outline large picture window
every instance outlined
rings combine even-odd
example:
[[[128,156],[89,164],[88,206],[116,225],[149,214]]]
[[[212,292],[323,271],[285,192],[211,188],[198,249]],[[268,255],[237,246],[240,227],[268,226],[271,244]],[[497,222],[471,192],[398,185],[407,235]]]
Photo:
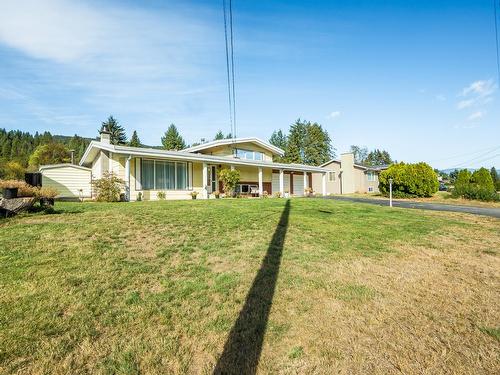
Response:
[[[184,162],[162,161],[142,159],[141,167],[142,171],[141,175],[142,189],[147,190],[188,190],[188,163]]]

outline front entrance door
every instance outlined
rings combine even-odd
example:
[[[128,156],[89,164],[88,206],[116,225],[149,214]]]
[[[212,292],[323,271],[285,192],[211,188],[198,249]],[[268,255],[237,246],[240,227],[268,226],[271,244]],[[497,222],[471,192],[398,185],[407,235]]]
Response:
[[[207,185],[210,189],[209,193],[212,193],[216,191],[218,183],[217,182],[217,166],[215,165],[210,165],[208,168],[208,178]]]

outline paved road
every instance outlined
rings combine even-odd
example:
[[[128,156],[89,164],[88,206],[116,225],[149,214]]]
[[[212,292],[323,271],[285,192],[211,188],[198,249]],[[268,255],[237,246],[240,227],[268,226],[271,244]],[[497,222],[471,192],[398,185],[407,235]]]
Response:
[[[444,211],[466,213],[478,215],[482,215],[500,218],[500,209],[498,208],[475,207],[471,206],[463,206],[446,204],[428,203],[393,200],[393,207],[410,208],[427,210]],[[330,199],[347,201],[371,204],[383,206],[389,206],[389,200],[351,197],[332,196],[322,197],[325,199]]]

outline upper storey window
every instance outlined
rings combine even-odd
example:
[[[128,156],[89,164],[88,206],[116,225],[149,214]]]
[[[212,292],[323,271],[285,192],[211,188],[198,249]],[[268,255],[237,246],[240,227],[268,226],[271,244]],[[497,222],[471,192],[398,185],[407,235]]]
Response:
[[[248,150],[242,149],[235,149],[234,155],[239,158],[241,159],[252,160],[263,160],[263,156],[262,152]]]

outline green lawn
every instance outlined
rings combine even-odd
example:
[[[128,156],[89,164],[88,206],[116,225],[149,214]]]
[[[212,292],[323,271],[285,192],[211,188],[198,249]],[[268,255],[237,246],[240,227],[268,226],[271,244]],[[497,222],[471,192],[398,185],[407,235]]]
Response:
[[[39,374],[89,374],[210,373],[215,372],[238,373],[440,373],[499,373],[500,286],[500,220],[489,218],[399,209],[316,199],[240,199],[232,200],[114,203],[56,203],[56,214],[27,214],[0,221],[0,373]]]

